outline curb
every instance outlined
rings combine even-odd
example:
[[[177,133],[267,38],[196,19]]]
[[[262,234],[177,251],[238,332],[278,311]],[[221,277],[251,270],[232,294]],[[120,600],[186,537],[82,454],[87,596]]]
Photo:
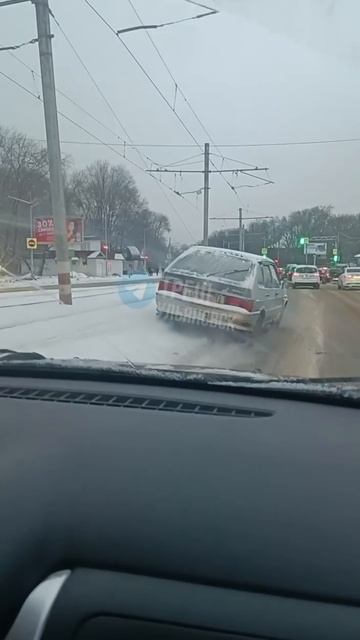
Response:
[[[160,278],[156,277],[148,277],[150,278],[142,279],[130,278],[126,281],[102,282],[80,283],[76,283],[72,284],[72,289],[87,288],[96,288],[110,286],[127,286],[130,284],[143,284],[151,282],[158,282]],[[31,286],[25,287],[14,287],[0,288],[0,293],[9,293],[33,291],[48,290],[57,290],[59,285],[47,285],[43,286],[39,285],[38,287]]]

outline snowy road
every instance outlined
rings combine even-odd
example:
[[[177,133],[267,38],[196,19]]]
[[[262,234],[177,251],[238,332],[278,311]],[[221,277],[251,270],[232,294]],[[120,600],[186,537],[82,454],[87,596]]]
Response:
[[[170,325],[156,318],[154,300],[156,283],[75,289],[73,307],[59,306],[56,291],[35,291],[0,294],[0,347],[24,351],[37,351],[49,357],[64,358],[74,357],[120,361],[128,359],[134,362],[185,364],[261,371],[278,375],[298,375],[307,377],[330,376],[360,376],[360,342],[358,338],[360,315],[360,292],[338,292],[331,284],[316,291],[307,290],[289,291],[289,303],[281,328],[270,332],[254,340],[245,341],[241,336],[232,333],[222,334],[195,327]]]
[[[0,294],[0,348],[8,348],[25,351],[37,351],[49,357],[72,357],[120,360],[128,359],[140,362],[196,364],[207,366],[221,366],[241,368],[254,367],[253,354],[242,344],[229,336],[215,336],[214,332],[206,333],[186,327],[173,327],[158,320],[155,315],[154,299],[156,283],[74,290],[74,303],[72,307],[59,306],[56,291],[43,291]]]

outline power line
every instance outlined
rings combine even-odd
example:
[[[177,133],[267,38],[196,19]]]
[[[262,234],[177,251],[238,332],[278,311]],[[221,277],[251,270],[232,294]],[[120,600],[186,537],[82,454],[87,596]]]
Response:
[[[135,31],[140,30],[150,30],[157,29],[182,23],[199,19],[220,13],[218,10],[213,9],[208,12],[189,17],[163,23],[157,24],[146,24],[148,25],[143,24],[138,26],[126,28],[121,29],[117,31],[117,34],[121,34]]]
[[[107,98],[101,89],[99,85],[70,39],[67,35],[54,14],[50,8],[50,13],[58,28],[68,43],[76,57],[92,82],[99,94],[102,98],[119,125],[128,140],[137,153],[144,166],[144,173],[147,166],[146,161],[138,149],[134,147],[131,137],[123,124],[120,120],[116,112]],[[156,180],[156,182],[168,203],[171,207],[176,215],[181,221],[184,227],[194,241],[194,238],[192,234],[173,203],[169,199],[164,190],[164,186],[173,192],[174,194],[182,196],[173,189]],[[125,157],[125,146],[124,149],[124,153],[123,157],[128,161],[130,160]],[[183,198],[185,200],[193,207],[192,203]],[[141,169],[136,163],[132,163],[136,166]],[[127,141],[123,141],[124,146]]]
[[[239,148],[276,147],[296,146],[309,145],[316,145],[337,144],[356,143],[360,143],[360,137],[352,137],[354,138],[332,139],[311,140],[297,141],[288,141],[265,143],[251,143],[229,144],[219,144],[213,145],[217,148],[223,149],[228,148]],[[160,148],[185,149],[198,148],[199,144],[157,143],[135,143],[132,145],[126,145],[133,148]],[[72,140],[63,140],[62,144],[72,144],[74,145],[97,144],[93,142],[89,142]],[[120,146],[120,143],[116,142],[107,142],[113,146]],[[244,164],[245,163],[237,160],[237,162]]]
[[[0,52],[3,51],[11,51],[16,50],[29,45],[35,44],[38,42],[38,38],[34,38],[30,40],[26,42],[25,42],[15,45],[0,47]]]
[[[134,54],[122,38],[118,34],[117,32],[98,10],[93,6],[89,0],[83,0],[88,6],[118,39],[129,54],[133,60],[147,78],[153,87],[160,96],[175,115],[183,127],[187,132],[197,146],[201,148],[201,146],[196,139],[179,114],[172,108],[171,104],[167,98],[139,60],[138,60]]]
[[[178,91],[198,123],[214,147],[219,151],[220,151],[217,146],[207,128],[203,123],[179,84],[173,74],[169,66],[152,37],[150,33],[146,32],[148,38],[168,73],[174,84],[175,90],[175,96],[174,105],[175,104],[176,96]],[[140,23],[142,26],[144,24],[140,15],[133,3],[132,0],[128,0],[128,1]],[[221,174],[222,178],[229,187],[234,191],[232,186],[225,177]],[[191,4],[195,4],[204,8],[210,8],[192,1]],[[213,162],[210,160],[211,164],[215,166]],[[175,112],[175,105],[173,110]]]
[[[93,6],[89,0],[83,0],[88,6],[97,16],[110,30],[117,38],[143,73],[147,78],[156,91],[174,114],[182,126],[197,146],[201,149],[202,147],[182,118],[172,106],[168,99],[144,67],[118,33],[97,9]],[[235,194],[238,198],[238,195],[233,187],[222,174],[220,174],[224,180]]]
[[[97,91],[109,109],[115,119],[119,125],[125,136],[129,139],[131,139],[126,129],[123,124],[120,120],[116,112],[113,108],[111,104],[106,97],[98,83],[95,78],[92,74],[80,55],[72,42],[65,32],[57,19],[50,8],[50,14],[63,36],[72,50],[74,54],[95,87]]]
[[[232,162],[237,162],[235,163],[241,164],[245,166],[253,167],[254,166],[253,164],[242,161],[222,155],[216,154],[212,152],[211,155],[214,156],[215,156],[223,160],[228,160]],[[215,144],[214,146],[217,148]]]
[[[68,95],[60,89],[56,89],[57,94],[63,97],[80,110],[95,122],[113,135],[118,139],[122,141],[115,144],[123,146],[128,144],[124,141],[123,142],[116,132],[110,128],[106,124],[102,122],[81,105]],[[35,70],[22,60],[15,54],[11,52],[8,53],[28,70],[35,76],[40,79],[41,75]],[[102,143],[82,141],[79,141],[79,144],[94,144],[99,145]],[[109,145],[114,146],[114,143],[108,143]],[[46,142],[44,140],[40,142]],[[63,144],[67,144],[64,141]]]
[[[58,110],[57,109],[58,114],[63,118],[84,132],[91,137],[97,140],[98,143],[108,148],[121,158],[137,168],[146,175],[150,175],[160,187],[164,188],[164,187],[187,202],[189,205],[193,206],[192,203],[179,193],[164,183],[160,183],[155,177],[145,171],[145,169],[132,160],[125,156],[124,156],[110,145],[102,140],[97,136],[65,114]],[[0,71],[0,75],[37,100],[42,103],[43,102],[42,98],[8,75],[2,71]],[[195,239],[188,227],[173,203],[169,199],[165,193],[163,193],[174,212],[178,217],[182,224],[193,240]]]

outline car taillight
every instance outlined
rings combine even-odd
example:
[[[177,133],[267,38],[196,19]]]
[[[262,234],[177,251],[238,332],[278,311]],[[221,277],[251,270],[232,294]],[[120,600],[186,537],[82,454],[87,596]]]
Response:
[[[184,285],[180,283],[167,281],[163,280],[160,280],[158,288],[159,291],[167,291],[179,294],[183,294],[184,286]]]
[[[254,306],[254,302],[253,300],[240,298],[233,296],[225,296],[224,300],[224,304],[227,305],[233,306],[240,307],[250,312],[253,310]]]

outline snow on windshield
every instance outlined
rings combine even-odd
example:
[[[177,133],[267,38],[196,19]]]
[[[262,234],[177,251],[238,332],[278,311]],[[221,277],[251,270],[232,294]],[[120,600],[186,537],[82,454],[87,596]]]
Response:
[[[207,252],[201,251],[196,251],[182,256],[171,265],[171,270],[186,272],[200,276],[227,277],[232,280],[240,282],[246,281],[254,269],[254,263],[241,257],[227,253],[219,253],[212,251]]]

